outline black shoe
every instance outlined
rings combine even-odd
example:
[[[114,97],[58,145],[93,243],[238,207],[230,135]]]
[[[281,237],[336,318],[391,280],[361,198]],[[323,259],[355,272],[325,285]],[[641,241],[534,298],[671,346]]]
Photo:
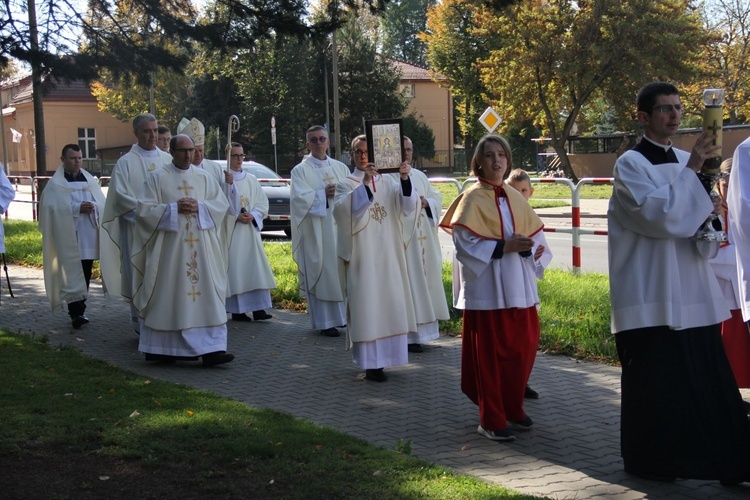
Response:
[[[423,348],[421,344],[417,343],[410,343],[412,344],[408,344],[408,352],[417,353],[421,353],[423,352]]]
[[[253,320],[259,321],[263,320],[267,320],[273,318],[272,314],[268,314],[265,310],[260,310],[256,311],[253,311]]]
[[[537,399],[540,397],[539,396],[538,392],[532,389],[527,385],[525,389],[525,391],[524,398],[529,399]]]
[[[232,313],[232,321],[249,322],[253,320],[245,314],[238,314]]]
[[[72,317],[72,326],[77,329],[80,329],[82,325],[87,324],[90,322],[88,318],[84,315],[79,315],[81,316],[76,316]]]
[[[339,330],[334,327],[330,327],[332,328],[325,329],[320,331],[321,335],[328,337],[337,337],[341,336],[341,334]]]
[[[207,367],[211,367],[231,362],[234,358],[234,355],[222,351],[202,355],[203,362],[203,366]]]
[[[167,363],[173,363],[178,360],[176,356],[156,354],[149,353],[145,353],[145,360],[148,361]]]
[[[383,368],[379,369],[366,369],[366,374],[364,379],[377,382],[385,382],[388,378],[384,372]]]
[[[533,428],[534,424],[533,420],[527,415],[524,420],[520,421],[509,421],[509,427],[513,429],[513,430],[528,431]]]
[[[645,479],[653,481],[664,482],[675,482],[677,477],[671,476],[658,474],[639,471],[626,466],[624,469],[626,473]]]

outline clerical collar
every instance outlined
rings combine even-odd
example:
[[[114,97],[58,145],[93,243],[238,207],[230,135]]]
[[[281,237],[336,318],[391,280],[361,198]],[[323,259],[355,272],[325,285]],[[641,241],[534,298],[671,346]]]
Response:
[[[672,149],[673,144],[671,140],[668,141],[668,144],[664,145],[665,144],[658,143],[656,142],[644,135],[644,136],[641,138],[646,140],[652,144],[663,149],[667,152],[671,147]]]
[[[152,150],[146,150],[142,148],[137,144],[134,144],[133,147],[139,154],[140,156],[148,158],[156,158],[160,156],[160,150],[156,147]]]
[[[65,179],[69,182],[87,182],[86,178],[81,170],[80,169],[74,177],[71,172],[70,174],[68,171],[64,171],[64,175]]]
[[[641,154],[649,162],[654,165],[673,163],[679,163],[676,154],[671,146],[671,140],[669,146],[656,143],[644,136],[633,149],[635,151]]]
[[[327,155],[326,158],[322,160],[315,158],[311,153],[308,157],[308,158],[313,165],[319,168],[325,167],[330,165],[330,159]]]

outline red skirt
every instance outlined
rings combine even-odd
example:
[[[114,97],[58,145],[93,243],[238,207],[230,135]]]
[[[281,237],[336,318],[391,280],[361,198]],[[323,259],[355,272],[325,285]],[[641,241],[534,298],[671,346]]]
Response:
[[[738,386],[741,388],[750,388],[750,333],[747,325],[742,318],[741,310],[731,310],[732,317],[722,323],[721,333],[726,353]]]
[[[461,385],[462,392],[473,402],[479,406],[481,426],[494,431],[507,428],[509,421],[522,421],[527,417],[523,409],[524,393],[534,362],[540,335],[540,327],[536,307],[523,309],[517,308],[485,311],[463,310]]]

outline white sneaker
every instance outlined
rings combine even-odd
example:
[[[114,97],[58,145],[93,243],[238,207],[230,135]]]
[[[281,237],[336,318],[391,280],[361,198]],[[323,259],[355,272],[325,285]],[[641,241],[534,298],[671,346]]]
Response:
[[[479,425],[477,429],[477,433],[491,440],[496,441],[508,442],[516,439],[515,435],[508,429],[498,430],[500,431],[494,431],[486,429]]]

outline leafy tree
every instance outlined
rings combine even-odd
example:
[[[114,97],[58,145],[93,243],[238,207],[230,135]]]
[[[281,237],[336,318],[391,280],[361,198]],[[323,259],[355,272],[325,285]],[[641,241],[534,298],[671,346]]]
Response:
[[[486,90],[481,78],[478,62],[486,58],[489,54],[486,41],[476,35],[475,15],[481,10],[475,3],[469,0],[445,0],[429,8],[427,16],[427,30],[419,36],[427,45],[427,60],[431,69],[436,73],[435,80],[442,85],[449,87],[453,96],[458,127],[463,137],[464,147],[467,152],[467,164],[471,161],[468,152],[472,151],[476,142],[485,132],[477,119],[487,106],[487,100],[483,97]]]
[[[91,85],[92,94],[96,97],[99,109],[110,113],[117,118],[123,120],[131,120],[137,114],[149,112],[149,86],[139,83],[131,76],[123,75],[117,82],[108,70],[103,70],[100,80],[94,81]],[[158,69],[153,75],[153,85],[155,109],[155,115],[161,123],[169,127],[174,131],[178,123],[185,113],[185,100],[188,93],[189,84],[186,77],[168,69]]]
[[[435,0],[391,0],[387,5],[381,20],[381,27],[383,34],[383,53],[389,56],[397,58],[413,64],[423,66],[427,65],[426,44],[418,35],[426,29],[427,9],[436,3]]]
[[[355,136],[364,132],[364,120],[401,117],[408,106],[405,99],[398,94],[399,75],[389,61],[383,56],[377,53],[375,45],[365,34],[358,24],[356,16],[352,16],[337,33],[339,48],[339,80],[341,136],[342,144],[346,146]]]
[[[688,2],[681,0],[607,0],[570,2],[566,0],[550,0],[545,2],[522,2],[502,11],[486,9],[477,14],[478,34],[493,49],[481,62],[482,80],[494,105],[501,110],[507,123],[533,119],[551,139],[551,143],[559,157],[566,175],[575,180],[566,151],[566,143],[584,107],[598,97],[605,96],[616,110],[632,109],[636,90],[647,81],[658,78],[687,82],[695,68],[697,55],[696,50],[705,40],[699,17],[688,9]]]
[[[431,158],[435,156],[435,138],[434,133],[430,126],[416,117],[416,113],[413,112],[403,117],[403,124],[404,134],[412,140],[413,150],[413,159],[416,160],[419,158]]]
[[[700,12],[704,26],[710,37],[709,42],[703,46],[701,57],[701,71],[692,85],[686,88],[682,96],[697,117],[695,121],[698,126],[701,122],[700,113],[703,107],[701,96],[704,88],[723,88],[725,92],[724,110],[730,124],[746,123],[750,114],[750,3],[745,0],[711,0],[703,4]]]

